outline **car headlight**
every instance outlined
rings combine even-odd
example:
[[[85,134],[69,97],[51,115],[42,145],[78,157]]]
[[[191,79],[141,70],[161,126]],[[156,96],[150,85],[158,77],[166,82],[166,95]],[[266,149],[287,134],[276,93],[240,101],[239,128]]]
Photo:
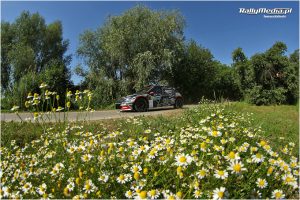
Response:
[[[130,101],[130,102],[134,102],[136,98],[137,97],[133,97]]]

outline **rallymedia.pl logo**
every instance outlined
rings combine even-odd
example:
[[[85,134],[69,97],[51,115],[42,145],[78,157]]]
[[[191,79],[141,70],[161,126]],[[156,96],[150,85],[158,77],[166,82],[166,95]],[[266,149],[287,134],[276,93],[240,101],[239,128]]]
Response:
[[[287,14],[291,14],[292,12],[292,8],[275,8],[271,9],[265,8],[239,8],[239,13],[244,14],[253,15],[264,14],[264,18],[286,18]]]

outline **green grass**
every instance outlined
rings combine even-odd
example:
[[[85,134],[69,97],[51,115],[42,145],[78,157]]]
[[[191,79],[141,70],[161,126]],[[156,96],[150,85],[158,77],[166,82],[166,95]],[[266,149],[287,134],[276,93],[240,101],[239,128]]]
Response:
[[[263,131],[262,137],[268,140],[276,150],[280,150],[283,140],[285,145],[289,142],[294,142],[299,147],[299,111],[298,106],[281,105],[279,106],[257,106],[251,105],[241,102],[230,103],[226,106],[226,110],[242,113],[253,113],[252,117],[252,124],[256,127],[260,127]],[[39,138],[43,131],[43,129],[40,125],[26,122],[25,123],[11,122],[1,122],[1,129],[2,133],[1,144],[3,146],[8,146],[11,140],[15,140],[21,146],[35,139]],[[125,124],[126,119],[117,119],[113,120],[105,120],[89,122],[76,122],[80,125],[83,125],[85,130],[93,132],[101,130],[105,127],[104,129],[112,130],[123,130],[125,129],[130,130],[134,128]],[[169,124],[169,126],[185,126],[176,113],[176,116],[159,117],[143,117],[149,122],[149,126],[158,127],[162,124]],[[49,123],[47,127],[53,127],[58,131],[64,130],[64,124],[57,124],[53,126],[53,123]],[[297,156],[299,155],[298,149],[295,147],[293,154]],[[130,131],[134,134],[135,130]]]
[[[55,124],[47,123],[43,126],[39,124],[25,123],[2,123],[2,136],[1,141],[4,146],[1,150],[5,172],[2,178],[3,184],[9,186],[9,190],[14,192],[21,191],[21,198],[37,198],[42,195],[34,191],[30,193],[23,192],[25,183],[30,183],[37,188],[44,182],[47,187],[47,195],[50,191],[53,198],[71,198],[75,195],[82,195],[86,198],[125,198],[125,192],[140,184],[144,188],[140,192],[133,190],[136,196],[144,197],[153,188],[162,193],[180,194],[180,198],[195,199],[195,192],[199,190],[203,192],[201,198],[211,198],[212,193],[217,193],[219,187],[229,192],[227,198],[257,198],[253,195],[254,189],[258,189],[257,181],[261,178],[267,180],[268,186],[260,191],[262,199],[271,198],[276,189],[281,189],[287,198],[298,199],[299,195],[297,188],[298,178],[297,172],[299,168],[295,156],[299,153],[289,145],[285,151],[281,152],[282,147],[292,141],[298,145],[298,109],[292,106],[257,107],[242,103],[206,104],[201,105],[172,115],[155,117],[141,117],[91,122],[79,122],[67,125],[60,123]],[[21,182],[15,179],[17,168],[22,170],[20,177],[25,180]],[[222,180],[215,174],[223,171],[228,173],[226,179]],[[200,169],[205,170],[205,177],[198,178]],[[107,181],[99,180],[100,174],[107,175]],[[123,182],[125,175],[130,177],[127,181]],[[84,192],[85,189],[92,189],[92,192]],[[77,183],[70,186],[69,181]],[[34,175],[28,176],[29,170]],[[286,122],[291,125],[285,127]]]
[[[235,111],[240,112],[246,112],[253,113],[252,118],[253,116],[253,124],[256,126],[260,126],[264,132],[263,137],[271,141],[274,147],[283,145],[282,144],[283,139],[285,143],[290,142],[294,142],[298,148],[299,144],[299,109],[298,105],[262,106],[258,106],[250,105],[246,103],[238,102],[240,103],[233,103],[229,108]],[[294,151],[294,155],[299,155],[297,147]]]

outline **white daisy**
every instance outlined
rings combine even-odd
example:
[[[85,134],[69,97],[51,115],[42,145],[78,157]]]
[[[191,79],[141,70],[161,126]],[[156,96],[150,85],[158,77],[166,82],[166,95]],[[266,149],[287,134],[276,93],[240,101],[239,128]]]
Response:
[[[258,178],[256,182],[257,186],[262,189],[266,187],[267,187],[268,184],[266,180],[264,179]]]
[[[131,178],[132,178],[130,174],[122,174],[117,178],[117,182],[123,184],[131,180]]]
[[[179,166],[185,166],[189,165],[192,161],[193,160],[192,157],[187,154],[186,155],[184,154],[180,154],[175,157],[176,161],[176,165]]]
[[[243,164],[244,163],[242,163],[238,161],[233,161],[232,163],[231,161],[230,167],[228,169],[232,171],[232,173],[234,173],[238,174],[242,172],[242,171],[246,171],[246,167],[245,169]]]
[[[150,199],[157,199],[159,197],[160,193],[157,189],[153,189],[149,191],[148,192],[147,194]]]
[[[221,187],[219,188],[215,188],[217,189],[213,190],[213,199],[216,200],[222,199],[225,198],[225,187]]]
[[[209,135],[214,137],[218,137],[222,136],[222,133],[219,131],[213,130],[215,131],[209,131]]]
[[[128,199],[132,199],[133,197],[133,192],[131,190],[127,190],[129,191],[126,191],[125,195]]]
[[[287,175],[286,173],[282,178],[282,179],[284,183],[285,184],[293,186],[295,188],[297,188],[297,181],[295,177],[294,177],[290,174]]]
[[[22,191],[25,193],[23,194],[27,194],[32,187],[32,184],[29,182],[28,182],[24,184],[22,188]]]
[[[229,161],[238,160],[240,159],[239,154],[234,152],[235,151],[231,151],[228,155],[224,157],[226,160],[231,160]]]
[[[83,162],[87,162],[91,160],[92,156],[93,155],[87,154],[83,154],[85,155],[82,155],[81,159]]]
[[[203,179],[206,175],[207,177],[208,171],[208,170],[204,168],[203,168],[196,173],[196,174],[200,180],[201,179]]]
[[[225,170],[215,170],[215,172],[214,176],[217,178],[222,179],[226,179],[228,176],[228,172]]]
[[[101,173],[101,174],[98,179],[99,182],[103,182],[106,183],[108,181],[109,177],[110,176],[106,173]]]
[[[252,162],[256,163],[260,163],[264,161],[264,156],[260,153],[256,153],[258,154],[252,155]]]
[[[88,179],[90,180],[85,181],[85,184],[83,188],[84,191],[89,194],[89,193],[93,192],[98,188],[93,184],[92,180]]]
[[[38,187],[37,190],[38,194],[42,195],[45,194],[47,187],[45,183],[44,183]]]
[[[201,190],[195,190],[194,193],[193,193],[195,198],[198,198],[202,196],[202,194]]]
[[[133,173],[140,172],[142,169],[140,165],[136,164],[132,166],[131,169],[132,174]]]
[[[270,197],[277,199],[281,199],[285,198],[285,195],[282,190],[279,190],[277,189],[272,192],[272,196]]]

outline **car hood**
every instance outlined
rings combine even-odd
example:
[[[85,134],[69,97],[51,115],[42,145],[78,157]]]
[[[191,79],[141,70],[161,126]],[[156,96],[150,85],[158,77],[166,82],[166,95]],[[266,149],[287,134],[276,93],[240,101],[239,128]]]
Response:
[[[137,97],[142,96],[146,97],[148,95],[146,94],[130,94],[132,95],[127,95],[127,96],[120,98],[122,99],[117,100],[117,103],[121,103],[122,102],[131,100]]]

